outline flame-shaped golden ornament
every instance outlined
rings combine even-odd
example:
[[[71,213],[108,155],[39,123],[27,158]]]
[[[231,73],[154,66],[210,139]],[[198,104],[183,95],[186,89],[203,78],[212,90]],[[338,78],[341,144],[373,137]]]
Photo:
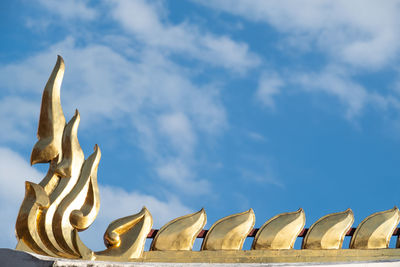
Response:
[[[169,222],[160,229],[157,234],[154,238],[151,246],[151,250],[191,250],[193,246],[195,240],[198,235],[203,228],[206,223],[206,214],[203,208],[200,211],[193,214],[186,215],[175,219]]]
[[[353,211],[350,209],[345,210],[347,211],[329,214],[321,218],[310,227],[306,235],[303,240],[302,249],[341,249],[346,232],[347,233],[354,221]]]
[[[38,130],[38,140],[32,151],[30,164],[49,163],[48,172],[40,183],[25,182],[25,197],[21,205],[16,223],[16,234],[18,241],[16,249],[48,256],[75,259],[114,261],[179,262],[208,262],[212,263],[235,262],[316,262],[382,260],[400,259],[400,249],[386,249],[393,234],[400,235],[400,229],[396,227],[400,219],[400,212],[396,207],[390,210],[376,213],[369,216],[355,229],[350,227],[354,220],[352,210],[327,215],[321,218],[308,229],[303,229],[305,222],[305,214],[303,210],[280,214],[267,221],[260,229],[253,229],[256,218],[252,209],[225,217],[213,224],[209,231],[203,229],[206,222],[206,214],[204,210],[174,219],[157,231],[151,229],[153,221],[151,214],[145,207],[136,214],[118,219],[110,223],[104,234],[104,241],[107,249],[95,253],[80,240],[79,232],[88,228],[94,222],[100,207],[100,200],[97,182],[97,170],[101,156],[100,148],[96,145],[92,154],[86,159],[78,141],[78,130],[80,115],[77,110],[67,125],[60,101],[60,90],[65,68],[63,59],[58,55],[57,62],[43,91]],[[245,239],[250,236],[254,238],[251,250],[246,251],[241,250]],[[352,235],[350,249],[340,249],[345,235]],[[196,237],[204,238],[200,251],[191,251]],[[302,249],[292,249],[297,237],[304,237]],[[147,237],[154,238],[149,251],[144,251],[145,243]]]
[[[294,212],[284,213],[277,215],[266,222],[258,231],[255,237],[252,245],[252,249],[292,249],[296,240],[296,239],[303,228],[305,224],[305,214],[302,208]]]
[[[17,249],[55,257],[93,259],[99,258],[112,259],[117,255],[121,261],[140,257],[143,251],[145,240],[152,225],[152,219],[150,213],[144,208],[139,214],[117,220],[110,224],[110,228],[116,227],[115,232],[106,231],[106,239],[116,237],[121,239],[121,243],[110,246],[107,250],[96,253],[87,248],[80,239],[78,232],[86,229],[94,222],[100,207],[100,201],[97,180],[97,170],[101,155],[100,148],[95,144],[94,153],[85,159],[77,137],[80,115],[78,110],[68,124],[66,124],[60,100],[60,89],[65,68],[63,59],[59,55],[57,62],[47,83],[43,93],[38,131],[38,141],[33,148],[31,158],[31,164],[42,163],[49,163],[49,170],[43,180],[38,184],[26,181],[26,193],[17,218],[16,227],[16,232],[18,240]],[[125,232],[132,233],[126,237]]]
[[[378,249],[383,248],[387,248],[389,244],[392,235],[396,227],[399,223],[400,217],[400,213],[399,208],[395,207],[389,210],[375,213],[369,216],[363,220],[357,228],[351,240],[350,248],[360,248],[358,249],[374,248]]]
[[[246,238],[252,229],[255,223],[255,216],[253,210],[249,208],[249,210],[241,213],[230,215],[219,220],[212,225],[205,238],[202,245],[201,250],[239,250],[241,249]]]

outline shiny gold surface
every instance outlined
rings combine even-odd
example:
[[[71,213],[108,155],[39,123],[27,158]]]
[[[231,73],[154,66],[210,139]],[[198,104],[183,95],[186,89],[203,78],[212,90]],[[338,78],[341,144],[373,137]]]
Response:
[[[191,250],[193,246],[195,240],[197,236],[200,232],[206,223],[206,214],[203,208],[200,211],[195,213],[183,216],[175,219],[169,222],[160,229],[154,239],[151,245],[151,250]]]
[[[61,139],[65,124],[65,120],[62,108],[60,102],[60,89],[65,69],[62,57],[58,56],[56,64],[46,85],[43,93],[38,131],[38,140],[33,149],[31,156],[31,164],[41,163],[45,163],[49,162],[58,156],[61,152]]]
[[[201,250],[238,250],[242,248],[245,239],[252,229],[255,223],[255,216],[253,210],[249,208],[249,210],[242,213],[235,214],[222,218],[212,225],[203,241],[202,245]]]
[[[108,249],[96,253],[96,259],[100,260],[119,261],[132,259],[141,257],[143,252],[147,235],[151,229],[153,222],[150,212],[144,207],[138,214],[137,214],[119,219],[112,222],[107,229],[104,235],[104,240]]]
[[[305,214],[302,208],[294,212],[284,213],[277,215],[269,220],[262,226],[261,226],[256,235],[252,244],[252,249],[260,250],[271,249],[292,249],[297,238],[299,234],[303,228],[305,224]]]
[[[25,197],[22,204],[17,218],[16,227],[16,235],[19,241],[18,247],[22,247],[26,246],[36,253],[52,256],[56,255],[49,251],[40,238],[36,228],[37,224],[37,218],[42,214],[43,210],[49,206],[49,199],[47,195],[41,186],[31,182],[25,182],[26,188],[25,193]]]
[[[17,249],[49,256],[93,260],[120,261],[177,262],[312,262],[355,261],[396,259],[400,258],[400,249],[380,249],[387,248],[393,232],[400,219],[400,211],[396,208],[370,215],[358,226],[351,241],[350,249],[344,250],[340,249],[345,235],[354,220],[351,210],[324,216],[311,226],[303,241],[303,249],[295,250],[291,249],[305,222],[304,210],[300,209],[295,212],[279,214],[268,221],[261,227],[255,236],[251,251],[241,251],[244,242],[254,225],[255,217],[253,210],[228,216],[214,223],[205,236],[200,251],[190,251],[196,238],[206,223],[206,215],[204,210],[172,220],[159,230],[151,245],[151,251],[143,252],[146,239],[153,222],[150,212],[144,207],[139,213],[113,221],[106,230],[104,238],[107,249],[99,252],[94,252],[81,241],[78,233],[88,228],[96,218],[100,205],[100,201],[97,180],[97,171],[101,156],[100,148],[96,144],[93,153],[86,160],[78,140],[78,128],[81,114],[77,111],[67,125],[60,102],[60,89],[64,71],[64,60],[59,56],[43,92],[38,131],[38,140],[32,151],[30,164],[49,163],[48,173],[39,184],[26,182],[25,196],[20,208],[16,223]]]
[[[357,249],[370,249],[387,248],[389,244],[392,235],[396,227],[399,224],[400,216],[399,208],[395,207],[389,210],[375,213],[369,216],[362,221],[357,228],[351,240],[350,248]]]
[[[347,232],[350,228],[354,221],[354,217],[353,213],[351,209],[347,209],[346,211],[337,213],[329,214],[321,218],[310,227],[303,241],[302,248],[305,249],[340,249],[342,246],[344,238]]]

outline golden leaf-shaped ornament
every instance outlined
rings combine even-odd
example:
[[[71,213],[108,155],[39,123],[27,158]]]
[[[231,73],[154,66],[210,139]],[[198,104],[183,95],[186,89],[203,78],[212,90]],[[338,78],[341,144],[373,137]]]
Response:
[[[252,249],[260,250],[271,249],[292,249],[297,238],[299,234],[303,228],[305,224],[305,214],[302,208],[297,211],[286,213],[279,214],[275,216],[262,225],[255,236],[252,246]]]
[[[350,248],[355,249],[372,249],[387,248],[389,244],[392,235],[396,227],[399,224],[400,216],[399,208],[395,207],[392,209],[375,213],[369,216],[362,221],[357,228],[351,240],[350,244]]]
[[[130,259],[138,258],[142,256],[147,235],[151,229],[153,222],[150,212],[144,207],[139,213],[113,221],[108,227],[104,235],[104,239],[105,243],[108,248],[104,251],[96,252],[95,256],[97,260],[126,261]]]
[[[351,209],[347,209],[346,211],[342,212],[334,213],[326,215],[321,218],[310,227],[306,235],[303,240],[302,249],[340,249],[342,246],[344,238],[347,232],[350,228],[354,221],[354,217],[353,213]]]
[[[204,226],[206,222],[206,214],[203,208],[201,210],[195,213],[183,216],[175,219],[169,222],[160,229],[154,239],[151,245],[151,250],[191,250],[193,246],[195,240],[197,236],[200,232]]]
[[[201,250],[239,250],[241,249],[246,238],[252,229],[255,223],[255,216],[253,211],[254,210],[250,209],[242,213],[235,214],[222,218],[212,225],[203,241],[202,245]]]

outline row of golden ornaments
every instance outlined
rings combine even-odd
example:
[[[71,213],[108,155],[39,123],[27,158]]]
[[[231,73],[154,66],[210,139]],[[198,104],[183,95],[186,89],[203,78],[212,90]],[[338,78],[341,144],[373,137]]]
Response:
[[[302,208],[297,211],[279,214],[264,223],[258,231],[252,244],[252,249],[258,250],[273,249],[292,249],[298,236],[305,226],[305,214]],[[212,225],[202,243],[201,250],[241,250],[246,238],[254,226],[255,220],[254,211],[251,209],[245,212],[232,215],[221,219]],[[191,250],[195,239],[206,223],[206,215],[203,209],[198,212],[175,219],[168,223],[159,230],[151,245],[151,250]],[[396,208],[372,214],[363,220],[355,231],[350,242],[350,249],[368,249],[387,248],[391,237],[399,222],[400,216],[400,211]],[[349,209],[343,212],[329,214],[316,221],[308,230],[303,240],[302,249],[341,249],[344,238],[354,222],[353,212]]]

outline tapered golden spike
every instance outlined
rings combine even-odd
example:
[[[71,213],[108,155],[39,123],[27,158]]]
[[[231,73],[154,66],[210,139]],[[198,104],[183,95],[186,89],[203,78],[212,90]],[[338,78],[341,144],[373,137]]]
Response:
[[[252,249],[260,250],[271,249],[292,249],[296,240],[296,239],[303,228],[305,224],[305,214],[302,208],[294,212],[284,213],[277,215],[266,222],[258,231],[255,237],[252,245]]]
[[[372,249],[387,248],[389,244],[392,235],[396,227],[399,223],[400,217],[400,213],[399,208],[395,207],[392,209],[375,213],[369,216],[362,221],[357,228],[351,240],[350,248],[355,249]]]
[[[61,56],[58,56],[56,64],[47,83],[43,92],[40,116],[38,130],[38,140],[33,149],[31,155],[31,164],[41,163],[45,163],[49,162],[61,154],[61,141],[63,132],[65,125],[65,119],[61,105],[60,98],[60,89],[65,69],[64,62]]]
[[[108,227],[104,235],[104,240],[108,249],[95,253],[96,260],[125,261],[131,259],[138,258],[142,256],[147,235],[151,229],[153,222],[150,212],[145,207],[137,214],[112,221]]]
[[[54,171],[56,175],[63,177],[55,189],[50,196],[50,205],[48,209],[44,211],[40,218],[39,229],[39,233],[44,243],[54,252],[60,254],[60,256],[68,257],[69,256],[62,252],[63,250],[56,240],[53,231],[53,219],[58,206],[65,197],[69,194],[76,184],[80,175],[80,171],[84,160],[84,155],[80,146],[77,135],[80,118],[79,112],[76,110],[75,115],[66,126],[63,135],[63,139],[62,147],[63,151],[62,160],[56,166]]]
[[[62,153],[63,153],[61,161],[56,165],[55,173],[61,177],[65,178],[69,178],[73,175],[79,175],[84,159],[84,154],[79,143],[77,135],[80,121],[80,113],[76,109],[75,114],[71,120],[66,126],[63,134],[62,143]]]
[[[183,216],[175,219],[169,222],[160,229],[154,239],[151,245],[151,250],[191,250],[193,246],[195,240],[197,236],[200,232],[206,223],[206,214],[203,208],[201,210],[195,213]]]
[[[241,249],[246,238],[252,229],[255,223],[255,216],[253,210],[249,209],[250,210],[240,213],[231,215],[221,219],[216,222],[212,226],[209,230],[202,244],[201,250],[239,250]]]
[[[310,227],[306,235],[303,240],[302,249],[340,249],[342,246],[344,238],[347,232],[350,228],[354,221],[354,217],[353,213],[351,209],[347,209],[346,211],[342,212],[334,213],[326,215],[321,218]]]

